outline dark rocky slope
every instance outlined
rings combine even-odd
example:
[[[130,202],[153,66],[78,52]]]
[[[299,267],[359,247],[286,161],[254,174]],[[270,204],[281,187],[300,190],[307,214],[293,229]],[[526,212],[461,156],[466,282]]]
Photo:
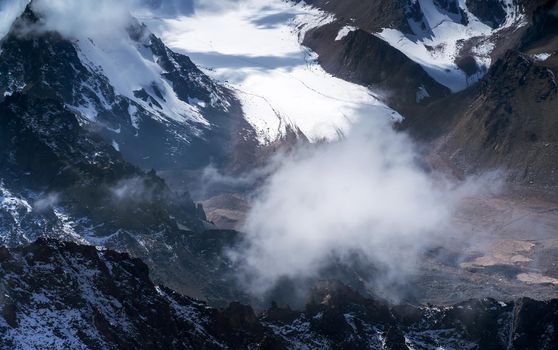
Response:
[[[228,285],[225,278],[219,280],[220,270],[228,268],[219,256],[222,244],[233,242],[237,233],[219,231],[206,220],[203,208],[192,201],[188,193],[175,193],[153,172],[146,173],[130,164],[95,132],[79,124],[79,117],[55,99],[37,97],[33,95],[15,93],[0,103],[0,167],[2,171],[0,186],[0,242],[13,246],[30,242],[44,236],[114,248],[142,258],[151,266],[154,278],[191,295],[219,298],[225,297],[232,286]],[[212,271],[216,280],[208,279],[207,271]]]
[[[465,91],[430,104],[426,110],[405,121],[409,131],[422,140],[433,141],[435,147],[432,153],[437,157],[441,156],[460,176],[490,169],[505,170],[504,175],[511,183],[527,189],[533,193],[549,195],[556,193],[558,182],[556,163],[558,159],[557,109],[558,87],[556,76],[558,69],[558,45],[554,24],[556,19],[547,7],[541,7],[534,17],[533,24],[523,37],[517,50],[511,50],[498,60],[479,84]]]
[[[241,152],[243,157],[255,153],[256,143],[242,142],[254,139],[253,130],[243,117],[240,104],[231,91],[217,84],[199,70],[188,57],[172,51],[143,25],[131,18],[128,30],[128,50],[136,50],[143,60],[153,60],[149,63],[158,66],[162,72],[159,78],[133,91],[133,97],[126,96],[116,89],[107,72],[90,60],[88,50],[100,50],[91,55],[104,54],[90,38],[92,45],[80,43],[80,39],[68,39],[54,31],[32,30],[41,19],[29,5],[24,13],[14,24],[10,33],[0,41],[0,101],[4,96],[17,92],[23,92],[32,95],[57,99],[73,109],[81,118],[80,123],[87,123],[110,144],[114,143],[127,160],[138,166],[148,169],[192,169],[212,163],[225,166]],[[164,84],[169,84],[176,95],[190,110],[183,110],[184,116],[168,115],[172,97],[164,95]],[[207,123],[198,120],[191,116],[199,113]]]
[[[167,288],[155,286],[149,278],[147,266],[139,260],[131,258],[127,255],[69,243],[42,240],[27,247],[8,250],[2,247],[0,251],[0,270],[3,277],[0,283],[1,296],[0,347],[14,349],[39,349],[43,348],[64,349],[200,349],[244,348],[249,344],[264,337],[264,327],[249,327],[245,324],[234,325],[234,318],[242,319],[242,313],[231,315],[209,308],[204,304],[177,294]]]
[[[408,16],[416,18],[422,17],[420,14],[412,10],[416,8],[411,1],[401,0],[360,1],[356,0],[342,1],[316,0],[310,0],[305,2],[326,11],[334,14],[341,20],[345,22],[349,22],[353,21],[362,29],[369,32],[375,32],[380,30],[385,27],[390,27],[399,28],[407,32],[411,31],[408,24]]]
[[[153,84],[135,92],[135,98],[119,95],[102,69],[91,64],[80,50],[79,42],[62,37],[59,33],[29,30],[40,18],[28,7],[7,36],[0,41],[0,244],[12,246],[29,243],[40,237],[50,237],[112,248],[140,257],[152,268],[152,278],[181,292],[218,302],[242,295],[229,280],[227,260],[220,256],[222,246],[236,241],[237,232],[221,231],[208,221],[202,206],[193,202],[187,190],[174,191],[154,172],[141,169],[189,169],[201,167],[211,162],[221,167],[246,165],[256,154],[250,135],[253,131],[243,118],[239,103],[230,91],[211,81],[185,56],[174,53],[144,27],[132,19],[128,32],[131,47],[154,61],[163,73]],[[177,96],[185,102],[196,106],[209,124],[177,121],[164,114],[165,97],[158,87],[169,82]]]
[[[450,123],[447,128],[448,132],[435,142],[439,146],[435,151],[450,160],[460,174],[468,174],[488,169],[502,169],[506,171],[508,180],[516,184],[533,185],[539,188],[556,188],[557,182],[558,141],[556,112],[558,107],[558,87],[555,77],[556,67],[538,62],[528,55],[518,52],[510,52],[497,63],[478,87],[458,96],[464,100],[456,101],[457,97],[433,106],[431,110],[440,116],[447,116],[448,121],[440,124]],[[455,102],[449,109],[454,116],[448,115],[448,110],[444,112],[437,110],[448,106],[448,101]],[[440,125],[434,117],[433,126]],[[411,125],[420,123],[416,121],[409,121]],[[428,123],[426,116],[421,122]]]
[[[85,246],[46,240],[40,240],[28,246],[12,249],[0,248],[0,333],[0,347],[14,349],[38,349],[42,348],[73,349],[370,349],[398,350],[451,348],[460,349],[530,349],[549,350],[558,347],[558,301],[541,302],[526,299],[505,303],[488,300],[469,301],[453,306],[438,307],[432,306],[390,305],[382,301],[366,299],[348,288],[333,282],[322,282],[311,291],[305,310],[297,311],[275,305],[261,315],[256,315],[250,307],[235,303],[222,310],[213,309],[198,301],[180,295],[164,287],[154,285],[149,279],[147,267],[142,262],[127,255]]]

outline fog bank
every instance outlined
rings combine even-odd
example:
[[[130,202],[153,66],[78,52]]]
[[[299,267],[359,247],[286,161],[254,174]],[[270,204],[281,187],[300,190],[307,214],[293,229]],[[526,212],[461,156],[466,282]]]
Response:
[[[422,252],[450,233],[456,234],[450,220],[460,199],[478,192],[486,182],[477,180],[457,183],[434,173],[428,173],[418,165],[413,143],[403,134],[395,132],[387,120],[364,115],[345,139],[333,143],[302,147],[295,152],[282,158],[275,173],[270,177],[256,197],[244,227],[247,242],[242,249],[230,252],[231,257],[238,263],[242,271],[241,279],[255,295],[263,295],[269,291],[281,280],[302,280],[321,277],[320,271],[333,261],[350,264],[357,256],[369,261],[382,271],[383,282],[391,283],[406,279],[414,271]]]

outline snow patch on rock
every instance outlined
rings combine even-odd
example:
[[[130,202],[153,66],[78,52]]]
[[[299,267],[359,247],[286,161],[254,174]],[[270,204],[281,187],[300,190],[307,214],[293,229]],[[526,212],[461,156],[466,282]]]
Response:
[[[352,26],[343,26],[339,31],[335,39],[335,41],[339,41],[343,39],[350,33],[357,30],[359,28]]]
[[[410,25],[415,34],[406,34],[396,29],[390,28],[385,28],[375,35],[403,53],[412,60],[420,64],[429,75],[438,82],[456,92],[463,90],[480,79],[482,75],[468,76],[456,63],[464,42],[472,38],[485,38],[482,42],[472,49],[478,64],[483,68],[488,68],[491,63],[490,55],[494,48],[494,44],[486,40],[498,32],[513,25],[520,26],[524,25],[524,20],[510,0],[506,0],[507,20],[500,28],[493,29],[467,10],[464,0],[460,0],[460,6],[468,18],[467,24],[455,20],[448,13],[439,10],[432,0],[417,0],[422,10],[427,28],[416,25]]]
[[[534,54],[533,57],[535,60],[540,61],[545,61],[553,55],[550,53],[540,53],[538,54]]]

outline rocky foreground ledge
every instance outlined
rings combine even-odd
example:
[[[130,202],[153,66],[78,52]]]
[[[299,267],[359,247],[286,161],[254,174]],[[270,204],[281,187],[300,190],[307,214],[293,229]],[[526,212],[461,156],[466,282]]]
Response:
[[[383,301],[366,299],[345,286],[332,282],[324,282],[314,288],[303,311],[280,308],[275,305],[258,316],[251,307],[232,302],[228,308],[219,310],[155,284],[150,280],[148,268],[142,261],[121,253],[53,240],[40,240],[27,246],[13,249],[0,248],[0,348],[5,349],[390,349],[558,349],[558,300],[540,301],[522,299],[506,303],[488,299],[467,301],[450,307],[391,305]]]

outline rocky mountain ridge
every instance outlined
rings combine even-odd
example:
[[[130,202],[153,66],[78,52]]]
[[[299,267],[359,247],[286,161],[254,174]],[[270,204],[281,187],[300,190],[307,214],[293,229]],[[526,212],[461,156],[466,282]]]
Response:
[[[214,82],[199,70],[188,57],[173,52],[143,25],[131,17],[125,38],[115,38],[111,47],[108,38],[99,39],[83,37],[67,38],[54,31],[34,29],[41,21],[41,14],[34,11],[32,2],[20,18],[15,21],[10,32],[2,41],[0,76],[2,98],[17,92],[58,99],[80,116],[80,122],[94,129],[129,161],[143,168],[197,168],[211,163],[224,164],[232,157],[237,143],[250,137],[250,125],[243,119],[241,107],[232,92]],[[126,62],[131,68],[126,70],[119,68],[120,62]],[[237,134],[245,136],[237,139]]]
[[[558,346],[556,335],[558,305],[555,301],[536,301],[524,298],[516,301],[474,300],[450,306],[393,305],[385,301],[366,298],[339,283],[322,283],[312,290],[304,311],[275,305],[261,314],[237,302],[220,311],[182,294],[206,300],[213,305],[226,305],[232,300],[250,300],[250,293],[237,283],[235,266],[224,251],[242,240],[242,233],[217,228],[187,191],[178,192],[149,168],[190,171],[212,163],[232,171],[253,167],[259,158],[275,151],[276,143],[263,151],[234,91],[210,79],[186,56],[173,51],[138,21],[132,20],[117,54],[107,49],[107,43],[90,38],[67,38],[54,31],[26,31],[41,19],[29,6],[0,44],[0,247],[0,289],[0,346],[19,348],[130,348],[335,349],[552,349]],[[447,167],[458,179],[488,169],[505,168],[508,181],[544,192],[556,189],[556,134],[557,54],[555,1],[451,1],[437,0],[359,2],[354,1],[308,1],[336,17],[306,31],[302,42],[319,54],[318,60],[329,73],[385,93],[385,101],[407,118],[401,126],[424,144],[429,165]],[[138,86],[123,85],[118,71],[126,61],[149,80],[133,80]],[[471,37],[440,37],[439,27],[460,28]],[[495,266],[491,281],[506,273],[515,279],[514,266]],[[352,281],[365,276],[342,268],[336,273]],[[307,141],[299,131],[291,129],[285,142]],[[428,283],[439,278],[434,269]],[[376,272],[365,265],[368,275]]]
[[[204,295],[201,290],[215,282],[206,278],[206,268],[215,270],[222,262],[211,255],[221,253],[219,241],[230,242],[237,233],[221,232],[211,223],[207,222],[203,208],[192,201],[188,193],[175,193],[153,172],[145,172],[126,162],[118,152],[104,141],[98,134],[80,126],[79,117],[55,100],[15,93],[0,103],[0,130],[2,151],[0,158],[3,174],[0,192],[0,223],[2,244],[13,246],[29,243],[40,237],[50,237],[126,251],[146,260],[153,270],[155,279],[165,280],[168,285],[175,283],[174,288],[198,296]],[[220,298],[227,289],[220,287],[206,294]]]
[[[553,159],[557,155],[554,132],[556,84],[556,18],[555,13],[556,1],[468,1],[464,3],[434,1],[392,2],[393,10],[378,11],[383,2],[372,2],[356,5],[349,2],[329,1],[315,1],[311,3],[337,15],[337,21],[313,30],[306,35],[304,43],[320,54],[320,63],[331,73],[367,86],[384,89],[387,103],[405,116],[403,127],[428,149],[428,157],[436,159],[434,166],[448,167],[459,177],[491,170],[501,170],[510,184],[537,190],[541,194],[557,186]],[[462,70],[468,80],[467,87],[451,93],[426,65]],[[436,15],[446,18],[438,23],[463,31],[444,39],[434,31],[427,37],[419,33],[431,28]],[[457,50],[453,56],[441,55],[451,59],[450,65],[438,60],[435,54],[454,46],[451,41],[464,33],[468,33],[467,39],[455,41]],[[472,25],[479,22],[492,28],[478,37]],[[383,34],[403,33],[397,45],[390,41],[396,37]],[[423,56],[421,45],[425,45],[433,57]],[[427,46],[438,41],[444,44],[438,48]],[[344,36],[337,35],[348,26]],[[426,21],[419,29],[414,25]],[[411,47],[407,40],[416,42]]]
[[[15,349],[47,347],[79,349],[126,349],[140,347],[147,349],[377,349],[395,350],[452,348],[461,349],[554,349],[557,345],[558,301],[538,302],[527,298],[508,303],[491,300],[474,300],[451,306],[438,307],[434,306],[390,305],[380,300],[366,299],[350,289],[334,282],[321,282],[311,291],[305,310],[297,311],[275,305],[258,316],[249,306],[232,302],[226,309],[218,310],[150,282],[146,264],[127,255],[96,248],[50,240],[40,240],[30,245],[12,249],[0,248],[0,271],[4,277],[0,283],[0,346]]]
[[[174,191],[154,172],[141,169],[175,167],[182,168],[197,167],[213,162],[224,167],[233,159],[239,164],[234,145],[249,139],[250,127],[243,119],[239,103],[230,91],[209,79],[186,56],[174,53],[137,21],[131,20],[123,50],[130,50],[137,60],[128,63],[155,70],[152,84],[133,91],[123,91],[110,74],[110,64],[123,64],[113,61],[104,43],[78,38],[71,40],[54,31],[28,30],[41,20],[30,4],[14,24],[10,33],[0,40],[0,245],[16,246],[29,243],[40,237],[49,237],[125,251],[145,260],[153,270],[152,277],[182,292],[218,302],[230,292],[240,297],[227,276],[216,277],[229,268],[224,258],[219,256],[223,245],[235,241],[237,232],[221,231],[208,220],[202,206],[193,202],[188,191]],[[172,103],[180,103],[182,115],[173,115]],[[109,61],[109,66],[99,66],[105,54]],[[254,154],[253,150],[247,151],[248,142],[241,153]],[[207,278],[208,270],[214,278]]]

